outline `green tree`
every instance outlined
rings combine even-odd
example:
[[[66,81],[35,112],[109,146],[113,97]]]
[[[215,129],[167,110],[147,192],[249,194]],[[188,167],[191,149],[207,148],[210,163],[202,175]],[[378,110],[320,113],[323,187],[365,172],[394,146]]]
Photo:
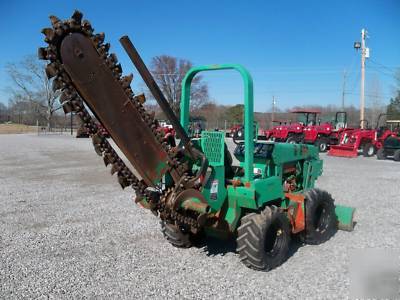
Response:
[[[244,109],[244,105],[242,104],[238,104],[228,108],[226,112],[226,120],[232,123],[237,123],[242,124],[243,122]]]
[[[397,93],[396,97],[390,99],[390,103],[387,107],[387,113],[390,119],[400,119],[400,89]]]

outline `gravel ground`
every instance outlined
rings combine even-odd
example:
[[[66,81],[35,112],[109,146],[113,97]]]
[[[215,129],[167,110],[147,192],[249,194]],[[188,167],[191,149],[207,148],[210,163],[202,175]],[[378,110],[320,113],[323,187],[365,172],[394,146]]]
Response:
[[[400,164],[393,161],[379,161],[374,158],[347,159],[324,156],[324,174],[318,181],[317,186],[330,192],[339,203],[357,207],[355,232],[339,231],[330,241],[318,246],[301,246],[294,244],[291,257],[280,267],[267,273],[259,272],[248,269],[240,263],[233,243],[209,239],[206,246],[200,248],[176,249],[165,241],[159,229],[159,221],[151,213],[136,206],[132,200],[133,192],[129,189],[122,191],[116,181],[104,167],[101,159],[94,153],[89,139],[77,139],[65,136],[1,135],[0,140],[0,268],[0,298],[94,298],[260,298],[278,298],[343,299],[349,297],[349,265],[352,251],[373,248],[398,250],[400,242],[400,223],[399,186]]]

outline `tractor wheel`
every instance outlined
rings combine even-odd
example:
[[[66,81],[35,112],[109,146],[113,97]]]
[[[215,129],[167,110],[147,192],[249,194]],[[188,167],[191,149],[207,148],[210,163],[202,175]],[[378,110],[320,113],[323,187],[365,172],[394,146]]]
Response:
[[[328,148],[328,143],[327,139],[323,138],[318,139],[315,143],[315,145],[319,150],[319,152],[326,152]]]
[[[397,149],[394,153],[393,159],[396,161],[400,161],[400,148],[398,151]]]
[[[317,189],[311,189],[305,193],[305,229],[299,236],[303,243],[315,245],[320,244],[330,239],[337,231],[337,218],[335,212],[334,200],[328,192]]]
[[[260,213],[251,213],[244,216],[241,220],[241,225],[238,229],[237,246],[237,250],[240,256],[240,260],[248,267],[254,269],[264,271],[268,271],[280,265],[287,258],[290,240],[290,225],[285,213],[281,211],[275,206],[267,207]]]
[[[366,157],[370,157],[374,155],[375,153],[375,148],[373,144],[369,143],[368,143],[363,146],[363,156]]]
[[[295,144],[297,143],[297,138],[295,136],[291,136],[287,138],[286,143]]]
[[[386,158],[386,154],[383,148],[380,148],[377,152],[377,159],[380,160],[385,160]]]
[[[168,223],[164,221],[161,221],[161,230],[165,238],[174,246],[180,248],[188,248],[192,246],[191,238],[189,233],[186,233],[180,228],[175,224]]]

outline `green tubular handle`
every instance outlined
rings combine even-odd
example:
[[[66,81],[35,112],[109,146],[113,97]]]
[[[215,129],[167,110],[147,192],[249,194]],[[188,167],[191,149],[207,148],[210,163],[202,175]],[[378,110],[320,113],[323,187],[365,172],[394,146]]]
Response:
[[[204,71],[227,70],[236,70],[241,74],[244,85],[244,102],[245,106],[244,117],[245,139],[245,159],[244,168],[245,174],[244,178],[246,182],[251,182],[253,178],[253,158],[254,146],[253,139],[254,141],[253,122],[254,118],[253,113],[254,108],[253,87],[253,81],[250,74],[243,66],[236,64],[219,64],[215,65],[209,65],[194,67],[189,70],[182,81],[182,85],[181,104],[180,103],[181,112],[180,121],[182,126],[187,133],[188,129],[189,119],[190,95],[191,83],[196,74]]]

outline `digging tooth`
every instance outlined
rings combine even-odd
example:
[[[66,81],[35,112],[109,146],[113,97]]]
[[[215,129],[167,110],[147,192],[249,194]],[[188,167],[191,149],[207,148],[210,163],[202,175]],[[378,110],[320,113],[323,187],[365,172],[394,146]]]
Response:
[[[42,60],[47,60],[47,56],[48,52],[47,48],[40,47],[39,49],[38,47],[38,58]]]
[[[64,72],[63,71],[61,68],[62,67],[57,67],[59,68],[59,72],[58,76],[59,76],[61,81],[62,81],[64,85],[66,84],[70,84],[71,82],[69,76]]]
[[[72,98],[69,90],[64,90],[61,95],[59,99],[60,104],[62,104],[67,101],[70,101],[71,99]]]
[[[127,88],[131,86],[130,85],[133,79],[133,75],[132,73],[130,74],[125,76],[121,78],[121,83],[123,88]]]
[[[125,176],[124,176],[120,173],[118,173],[118,181],[122,188],[123,189],[128,186],[130,185],[128,181]]]
[[[71,17],[76,23],[80,24],[82,20],[83,14],[79,11],[77,10],[76,9]]]
[[[112,175],[119,171],[120,167],[118,163],[116,162],[117,163],[113,163],[112,166],[110,173],[111,171],[111,175]]]
[[[50,62],[56,61],[57,58],[56,53],[57,50],[51,43],[47,49],[46,48],[47,54],[46,59],[52,61]]]
[[[97,155],[98,154],[100,156],[102,156],[102,151],[103,153],[101,146],[98,144],[93,143],[94,148]]]
[[[108,52],[110,48],[111,44],[110,46],[110,43],[107,43],[103,45],[102,47],[106,53],[107,52]]]
[[[83,108],[83,103],[82,105],[81,101],[74,99],[75,100],[71,100],[72,105],[74,109],[74,111],[77,111],[78,112],[82,110]]]
[[[101,33],[94,35],[93,40],[97,46],[98,45],[99,45],[103,43],[105,38],[105,34],[106,33],[102,32]]]
[[[62,24],[57,24],[55,30],[56,35],[61,36],[63,35],[64,31],[64,25]]]
[[[107,153],[106,152],[103,156],[103,161],[106,167],[110,164],[114,163],[113,162],[110,158],[112,157]]]
[[[141,94],[139,94],[135,96],[134,96],[133,100],[136,101],[141,104],[144,104],[146,100],[145,96],[142,92]]]
[[[111,53],[109,56],[110,61],[115,64],[117,64],[118,60],[116,55],[115,53]]]
[[[71,28],[71,29],[75,30],[79,30],[80,28],[83,14],[77,10],[75,10],[69,21],[68,19],[68,24]]]
[[[70,102],[66,101],[68,102],[64,102],[62,105],[63,110],[65,114],[71,113],[73,110],[73,108]]]
[[[100,144],[104,141],[104,137],[100,134],[102,133],[96,133],[96,134],[92,136],[92,140],[94,144]]]
[[[49,43],[52,42],[55,36],[55,33],[53,29],[51,28],[45,28],[41,31],[45,36],[45,42]]]
[[[58,27],[58,24],[62,21],[59,18],[53,15],[49,16],[51,23],[54,29],[57,25]]]
[[[45,69],[46,77],[47,75],[48,79],[55,77],[58,73],[59,68],[58,68],[57,64],[53,62],[53,63],[48,64]]]
[[[130,87],[126,87],[128,88],[125,88],[125,92],[127,96],[131,99],[133,99],[134,95],[134,94],[131,88]]]
[[[61,78],[58,77],[54,78],[54,79],[52,83],[52,89],[54,92],[63,88],[64,84],[60,79]]]
[[[115,72],[120,76],[122,73],[122,68],[121,64],[117,63],[119,64],[116,64],[113,70]]]
[[[110,50],[110,45],[109,43],[105,43],[107,44],[103,44],[100,48],[99,46],[98,51],[100,55],[103,59],[107,59],[109,48]]]
[[[94,29],[92,28],[91,23],[87,20],[83,20],[82,24],[82,28],[85,34],[90,35],[92,34]]]

